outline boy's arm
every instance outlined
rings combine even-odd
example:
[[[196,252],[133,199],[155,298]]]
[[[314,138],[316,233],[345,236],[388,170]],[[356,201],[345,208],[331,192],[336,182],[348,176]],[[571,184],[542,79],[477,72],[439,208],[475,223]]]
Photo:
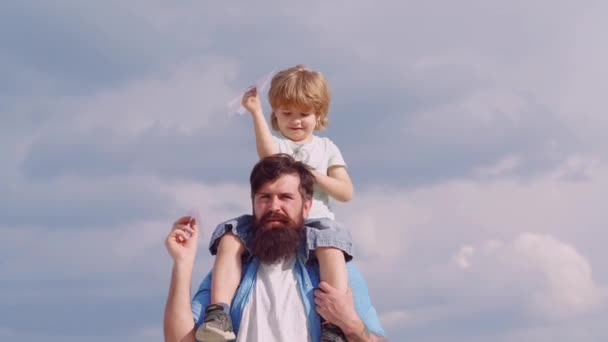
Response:
[[[253,121],[256,143],[257,152],[260,159],[279,152],[278,146],[274,139],[264,116],[261,104],[257,93],[257,89],[254,87],[244,94],[242,102],[243,107],[247,109],[251,113]]]
[[[343,202],[349,202],[353,197],[353,185],[345,166],[335,166],[329,167],[327,176],[315,170],[313,172],[318,186],[325,192],[337,200]]]

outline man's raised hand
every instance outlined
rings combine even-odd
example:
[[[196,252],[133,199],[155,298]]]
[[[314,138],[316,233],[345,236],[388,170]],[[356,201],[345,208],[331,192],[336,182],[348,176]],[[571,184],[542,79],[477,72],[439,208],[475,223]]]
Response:
[[[170,255],[174,260],[175,263],[187,263],[193,266],[198,245],[199,230],[198,223],[192,216],[184,216],[177,220],[173,225],[169,234],[166,239],[165,244]]]

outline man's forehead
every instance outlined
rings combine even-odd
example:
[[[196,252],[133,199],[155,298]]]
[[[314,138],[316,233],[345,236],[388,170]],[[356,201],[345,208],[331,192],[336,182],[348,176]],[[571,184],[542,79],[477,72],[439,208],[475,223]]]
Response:
[[[298,193],[299,191],[300,180],[299,176],[292,174],[287,174],[281,176],[273,181],[269,181],[265,183],[258,189],[258,193]]]

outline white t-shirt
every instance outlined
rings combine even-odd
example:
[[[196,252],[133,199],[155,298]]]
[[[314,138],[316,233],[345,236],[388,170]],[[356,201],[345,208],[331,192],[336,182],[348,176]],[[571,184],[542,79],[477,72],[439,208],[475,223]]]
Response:
[[[237,342],[281,342],[285,341],[296,342],[310,342],[311,340],[308,329],[308,322],[303,303],[298,286],[294,269],[295,257],[272,265],[260,263],[256,276],[255,284],[252,294],[244,308],[237,338]]]
[[[279,152],[289,154],[295,159],[304,163],[310,166],[319,172],[326,175],[329,168],[333,166],[347,166],[339,149],[329,138],[313,136],[310,142],[302,144],[292,141],[284,137],[278,137],[274,136],[275,140],[278,144]],[[320,218],[325,218],[336,219],[329,205],[329,195],[315,185],[312,206],[308,216],[309,219]]]

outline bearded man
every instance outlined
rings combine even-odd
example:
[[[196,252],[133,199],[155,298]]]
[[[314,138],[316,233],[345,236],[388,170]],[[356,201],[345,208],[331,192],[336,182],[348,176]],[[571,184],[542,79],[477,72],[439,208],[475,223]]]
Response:
[[[304,223],[310,208],[315,178],[305,164],[296,161],[288,155],[278,154],[261,159],[253,168],[250,179],[253,215],[246,215],[222,224],[231,236],[246,242],[247,250],[242,262],[242,278],[225,321],[235,329],[237,342],[267,342],[278,341],[301,342],[320,341],[320,315],[342,330],[347,341],[383,341],[385,333],[380,324],[376,311],[371,302],[364,279],[352,261],[347,264],[350,288],[347,293],[338,292],[327,283],[319,281],[319,267],[315,260],[310,259],[306,246],[307,227]],[[207,316],[221,314],[223,309],[219,307],[208,306],[210,299],[211,273],[204,279],[194,297],[190,300],[190,289],[199,233],[198,223],[191,217],[183,217],[176,221],[166,240],[166,246],[174,262],[164,321],[165,341],[188,341],[203,340],[197,330]],[[217,237],[212,237],[211,245],[212,251]],[[245,231],[238,229],[246,226],[252,229]]]

